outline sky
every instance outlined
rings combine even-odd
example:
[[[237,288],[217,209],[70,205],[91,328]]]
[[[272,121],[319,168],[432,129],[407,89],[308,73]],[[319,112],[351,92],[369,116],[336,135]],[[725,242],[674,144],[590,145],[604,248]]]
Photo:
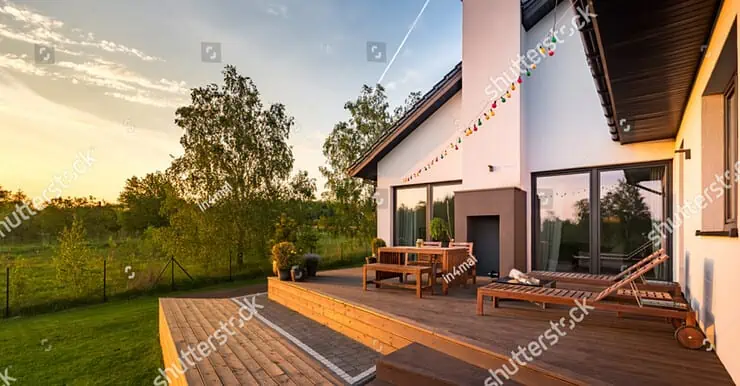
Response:
[[[4,189],[24,191],[31,198],[39,195],[64,173],[78,171],[76,179],[65,182],[62,196],[92,196],[114,202],[128,178],[168,168],[171,160],[184,152],[179,144],[180,130],[174,123],[175,108],[188,104],[190,88],[221,82],[223,65],[234,64],[240,73],[253,79],[265,104],[281,102],[297,122],[290,139],[295,159],[294,169],[307,170],[322,191],[324,183],[318,168],[325,163],[321,145],[336,123],[349,117],[342,106],[359,95],[362,84],[376,84],[427,0],[169,0],[147,1],[51,0],[22,1],[0,0],[0,169],[0,184]],[[430,0],[380,84],[387,88],[391,106],[399,105],[412,91],[426,92],[461,60],[462,7],[460,0]],[[367,42],[385,42],[387,63],[368,61]],[[202,43],[220,43],[220,63],[202,61]]]

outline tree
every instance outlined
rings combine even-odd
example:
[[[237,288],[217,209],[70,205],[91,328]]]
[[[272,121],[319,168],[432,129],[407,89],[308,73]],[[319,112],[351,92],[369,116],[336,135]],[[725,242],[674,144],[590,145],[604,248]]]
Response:
[[[375,188],[373,184],[358,178],[351,178],[347,172],[351,165],[356,161],[401,117],[417,103],[420,98],[420,92],[412,93],[406,100],[404,105],[398,107],[391,113],[384,88],[378,84],[374,89],[364,84],[360,96],[354,101],[348,101],[343,108],[350,114],[350,119],[337,123],[323,144],[323,152],[327,160],[327,165],[320,168],[321,173],[327,179],[324,197],[334,204],[334,218],[325,218],[323,222],[336,233],[354,237],[370,238],[375,231],[375,203],[372,198]]]
[[[89,264],[91,253],[87,245],[85,228],[82,220],[74,215],[72,225],[63,229],[58,238],[59,244],[57,252],[53,259],[57,274],[58,281],[71,289],[75,295],[83,295],[87,286],[90,273]]]
[[[166,197],[166,192],[169,185],[166,176],[162,172],[148,173],[145,177],[141,178],[134,176],[128,179],[118,199],[122,206],[122,210],[120,214],[120,225],[125,231],[132,232],[141,233],[149,227],[160,227],[168,225],[168,220],[162,211],[162,206]]]
[[[266,245],[271,228],[278,213],[275,207],[286,194],[287,181],[293,165],[292,151],[287,142],[294,119],[287,114],[284,105],[277,103],[264,108],[257,88],[250,78],[240,75],[234,66],[225,66],[223,86],[212,84],[191,90],[191,105],[177,108],[175,123],[184,130],[180,142],[186,152],[174,161],[170,171],[173,177],[172,181],[187,199],[197,201],[207,199],[227,183],[232,187],[232,193],[215,204],[221,209],[216,211],[227,229],[234,232],[233,238],[237,252],[237,263],[241,266],[244,260],[243,255],[247,247],[264,257],[269,249]],[[218,208],[208,208],[209,212]]]

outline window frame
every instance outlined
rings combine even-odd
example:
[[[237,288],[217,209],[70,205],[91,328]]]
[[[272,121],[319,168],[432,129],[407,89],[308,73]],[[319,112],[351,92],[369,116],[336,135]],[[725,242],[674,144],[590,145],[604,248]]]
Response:
[[[425,241],[431,241],[430,228],[430,224],[433,217],[433,204],[434,200],[433,193],[433,187],[453,185],[460,185],[462,188],[462,180],[451,180],[447,181],[433,182],[427,183],[393,186],[393,203],[391,215],[392,227],[392,232],[391,237],[393,245],[396,245],[397,241],[396,223],[397,199],[397,194],[399,190],[419,188],[422,187],[426,189],[426,212],[425,216],[426,224]]]
[[[729,172],[729,181],[725,188],[724,207],[724,231],[730,231],[737,228],[738,212],[738,184],[736,176],[735,166],[738,161],[738,114],[737,73],[734,73],[731,78],[723,93],[723,111],[724,115],[723,124],[723,154],[725,171]],[[731,109],[734,109],[734,123],[732,119]],[[734,103],[730,102],[734,97]]]

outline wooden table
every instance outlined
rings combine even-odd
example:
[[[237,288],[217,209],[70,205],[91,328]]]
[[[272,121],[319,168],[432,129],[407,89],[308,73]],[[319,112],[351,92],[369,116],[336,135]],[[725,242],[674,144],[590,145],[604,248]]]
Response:
[[[381,247],[378,251],[378,263],[405,265],[409,265],[408,255],[413,254],[430,257],[431,261],[438,264],[439,270],[436,276],[448,277],[450,280],[442,280],[443,294],[447,296],[449,286],[455,284],[466,284],[468,280],[468,275],[467,270],[458,275],[453,274],[456,266],[459,273],[461,270],[460,265],[467,260],[469,255],[467,248],[463,247],[440,248],[434,247],[417,247],[395,246],[393,247]],[[397,277],[397,274],[389,273],[390,277]]]
[[[367,264],[363,265],[363,291],[367,291],[367,282],[373,282],[378,289],[382,284],[406,288],[416,289],[417,298],[422,298],[422,289],[430,289],[433,296],[434,292],[433,287],[436,275],[436,263],[430,267],[422,266],[412,266],[393,264],[373,263],[375,264]],[[403,283],[403,276],[399,277],[401,283],[392,283],[385,279],[381,278],[383,273],[411,274],[415,275],[416,279],[415,285],[411,285]],[[376,280],[367,281],[367,270],[375,270]],[[427,274],[429,284],[422,286],[422,275]]]

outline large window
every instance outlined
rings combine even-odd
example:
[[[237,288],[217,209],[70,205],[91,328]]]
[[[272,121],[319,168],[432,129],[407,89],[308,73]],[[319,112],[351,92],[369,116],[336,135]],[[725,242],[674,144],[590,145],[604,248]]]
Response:
[[[446,241],[454,237],[454,191],[461,186],[458,182],[445,183],[421,185],[409,187],[400,187],[395,189],[394,228],[394,245],[403,246],[414,246],[417,239],[432,240],[432,232],[431,227],[433,219],[436,226],[436,230],[442,229],[443,236],[440,241]]]
[[[655,229],[666,229],[661,226],[669,216],[669,165],[665,162],[643,165],[632,165],[621,167],[595,168],[575,171],[542,173],[534,176],[533,183],[536,193],[533,198],[533,224],[538,224],[533,228],[534,269],[539,270],[604,274],[616,274],[662,247],[666,247],[670,254],[671,235],[666,233],[666,238],[656,237]],[[652,277],[663,280],[670,280],[670,269],[668,263],[650,272]]]
[[[738,163],[738,104],[736,88],[736,77],[733,77],[724,95],[724,137],[725,141],[724,152],[724,156],[725,170],[730,171],[729,180],[726,186],[725,203],[725,219],[726,229],[737,227],[737,218],[738,210],[737,206],[738,198],[738,171],[736,167]]]
[[[396,195],[395,220],[395,245],[406,246],[414,245],[417,239],[426,239],[427,195],[427,191],[426,187],[396,189]]]

